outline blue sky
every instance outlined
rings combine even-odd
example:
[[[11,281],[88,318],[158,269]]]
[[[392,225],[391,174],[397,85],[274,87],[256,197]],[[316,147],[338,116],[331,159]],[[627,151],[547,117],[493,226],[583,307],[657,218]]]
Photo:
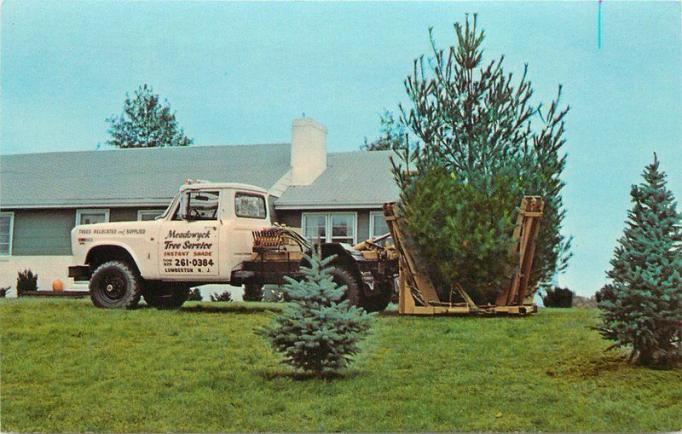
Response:
[[[7,1],[2,2],[1,109],[0,153],[5,154],[67,150],[93,150],[107,139],[105,117],[120,113],[125,93],[146,82],[169,100],[187,134],[198,144],[244,144],[289,141],[291,120],[303,113],[327,125],[329,151],[357,150],[364,138],[377,136],[379,114],[405,100],[403,80],[410,71],[412,59],[429,51],[427,28],[432,25],[440,46],[454,42],[452,23],[463,19],[466,12],[478,12],[480,25],[487,31],[486,58],[505,54],[507,70],[519,72],[527,62],[538,101],[551,99],[560,83],[565,87],[562,101],[572,107],[567,119],[566,232],[574,236],[574,257],[560,282],[585,295],[601,287],[616,239],[620,236],[629,203],[629,189],[656,150],[676,196],[682,198],[682,61],[679,2],[603,2],[603,47],[596,48],[597,2],[330,3],[126,2]]]

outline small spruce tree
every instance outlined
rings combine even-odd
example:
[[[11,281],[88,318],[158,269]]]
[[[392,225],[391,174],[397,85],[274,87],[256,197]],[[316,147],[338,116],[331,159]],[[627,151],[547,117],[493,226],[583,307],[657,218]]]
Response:
[[[268,339],[273,349],[282,354],[285,362],[298,369],[319,375],[334,373],[347,365],[358,351],[358,343],[368,333],[370,325],[370,316],[361,308],[351,306],[349,300],[342,300],[345,292],[345,286],[339,286],[333,282],[330,273],[334,268],[327,267],[334,257],[321,260],[315,256],[307,258],[311,267],[301,267],[305,279],[298,281],[287,277],[287,283],[282,289],[291,302],[275,320],[271,325],[257,332]]]
[[[659,161],[654,153],[654,160],[643,172],[644,182],[639,185],[633,185],[631,191],[633,207],[628,214],[627,226],[615,249],[611,262],[612,268],[607,273],[610,282],[601,289],[598,297],[603,323],[599,329],[604,338],[615,341],[614,347],[628,347],[632,349],[630,359],[644,365],[664,365],[682,359],[682,234],[681,217],[677,210],[672,192],[666,188],[666,174],[659,170]]]

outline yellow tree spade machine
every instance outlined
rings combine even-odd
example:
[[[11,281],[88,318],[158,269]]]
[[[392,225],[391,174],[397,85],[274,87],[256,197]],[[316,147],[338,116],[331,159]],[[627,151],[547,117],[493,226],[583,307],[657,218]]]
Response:
[[[511,253],[517,260],[514,272],[508,285],[499,292],[495,304],[477,305],[462,287],[456,281],[452,284],[450,300],[446,301],[440,299],[437,291],[429,277],[419,265],[419,258],[408,237],[401,229],[400,219],[396,212],[396,203],[388,203],[384,205],[384,214],[399,257],[399,313],[415,315],[480,314],[506,314],[523,315],[536,312],[538,307],[531,302],[536,288],[529,288],[529,279],[533,263],[535,248],[535,240],[537,236],[544,207],[544,200],[538,196],[526,196],[522,199],[513,234],[515,242]]]

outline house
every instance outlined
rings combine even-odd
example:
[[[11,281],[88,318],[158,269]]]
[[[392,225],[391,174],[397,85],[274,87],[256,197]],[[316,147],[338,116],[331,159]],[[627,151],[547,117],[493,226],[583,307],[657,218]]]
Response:
[[[49,289],[54,278],[62,279],[69,288],[75,284],[65,276],[71,261],[70,231],[76,224],[153,219],[163,211],[185,179],[203,179],[219,182],[235,182],[251,184],[266,189],[273,198],[274,220],[295,227],[301,227],[304,235],[311,239],[353,243],[388,231],[380,209],[384,202],[396,200],[399,194],[390,170],[389,151],[328,153],[326,147],[326,128],[311,118],[293,120],[291,143],[229,146],[206,146],[28,154],[2,156],[0,162],[0,287],[15,286],[18,269],[29,268],[39,274],[39,289]]]

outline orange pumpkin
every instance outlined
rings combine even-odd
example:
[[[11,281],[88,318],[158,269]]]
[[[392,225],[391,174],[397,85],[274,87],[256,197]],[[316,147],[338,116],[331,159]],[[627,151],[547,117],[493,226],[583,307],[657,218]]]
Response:
[[[53,292],[62,292],[64,291],[64,287],[63,282],[59,279],[55,279],[52,283],[52,288]]]

